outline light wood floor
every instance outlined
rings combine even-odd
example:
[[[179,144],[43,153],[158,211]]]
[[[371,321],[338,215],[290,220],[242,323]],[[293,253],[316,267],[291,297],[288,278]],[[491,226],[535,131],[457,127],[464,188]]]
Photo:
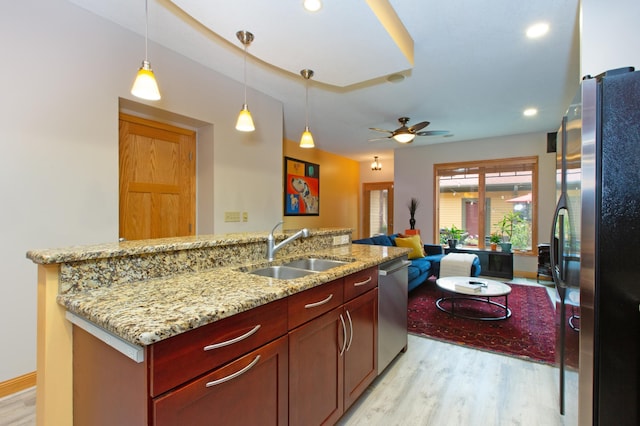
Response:
[[[394,362],[373,384],[340,421],[339,425],[387,425],[490,426],[507,425],[531,426],[577,425],[577,398],[578,380],[577,372],[568,372],[567,377],[567,395],[573,395],[566,407],[566,416],[559,415],[558,402],[558,369],[550,366],[499,355],[420,337],[409,335],[409,348],[407,352],[398,356]]]
[[[35,404],[36,400],[34,387],[5,397],[0,399],[0,426],[28,426],[35,425]]]

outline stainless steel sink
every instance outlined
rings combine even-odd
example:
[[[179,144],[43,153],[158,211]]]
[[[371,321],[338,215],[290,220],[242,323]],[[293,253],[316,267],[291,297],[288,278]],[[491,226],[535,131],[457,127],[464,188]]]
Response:
[[[317,258],[305,258],[286,263],[283,266],[307,270],[319,272],[347,264],[348,262],[329,259]]]
[[[310,274],[316,273],[315,271],[296,268],[286,266],[282,265],[283,266],[271,266],[258,269],[248,272],[252,274],[279,279],[283,279],[283,280],[300,278],[306,276]]]

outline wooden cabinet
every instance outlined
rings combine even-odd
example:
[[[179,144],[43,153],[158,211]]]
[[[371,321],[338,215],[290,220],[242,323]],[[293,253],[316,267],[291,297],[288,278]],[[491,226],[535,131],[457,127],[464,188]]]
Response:
[[[233,424],[311,425],[335,423],[377,376],[377,266],[170,338],[146,347],[145,362],[137,363],[74,325],[74,423],[79,424],[186,425]]]
[[[290,355],[289,364],[289,425],[314,425],[335,423],[377,376],[377,268],[371,268],[338,281],[343,285],[345,303],[327,313],[322,313],[296,328],[292,328],[289,334]],[[299,310],[293,297],[290,299],[289,312]],[[304,300],[307,296],[304,291],[297,296]],[[334,289],[335,282],[326,285]]]
[[[289,337],[290,352],[289,363],[289,425],[306,425],[333,424],[340,418],[344,410],[344,391],[343,384],[344,364],[341,352],[344,342],[342,307],[339,307],[290,332]]]
[[[157,396],[187,381],[227,362],[287,333],[287,299],[281,299],[193,330],[159,342],[148,347],[147,354],[150,365],[150,374],[151,396]]]
[[[378,289],[375,288],[345,304],[344,310],[350,325],[349,337],[344,354],[344,407],[345,411],[351,406],[373,381],[377,375],[377,334],[378,304]]]
[[[139,364],[75,326],[74,328],[74,423],[81,425],[115,424],[150,425],[266,424],[282,425],[287,423],[288,386],[287,299],[282,299],[170,338],[147,347],[144,362]]]
[[[226,425],[287,425],[288,354],[287,335],[262,347],[191,382],[153,400],[152,405],[152,414],[153,424],[157,426],[202,426],[215,424]]]

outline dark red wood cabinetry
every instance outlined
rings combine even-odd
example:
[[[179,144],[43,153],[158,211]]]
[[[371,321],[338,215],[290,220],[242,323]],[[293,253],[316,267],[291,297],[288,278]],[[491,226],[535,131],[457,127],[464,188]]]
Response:
[[[74,325],[74,423],[79,425],[110,424],[155,425],[206,425],[215,424],[314,425],[335,423],[375,378],[377,373],[377,266],[310,289],[156,343],[146,348],[144,362],[137,363]]]
[[[284,336],[230,363],[153,400],[153,424],[157,426],[177,426],[181,425],[202,426],[215,424],[226,425],[287,425],[288,353],[287,336]]]
[[[316,312],[317,316],[296,328],[292,328],[289,333],[290,351],[289,425],[313,425],[334,424],[375,378],[377,373],[377,267],[369,269],[333,282],[327,285],[334,286],[338,282],[343,290],[339,297],[346,302],[331,311]],[[306,292],[303,292],[290,299],[289,311],[296,310],[303,304],[313,305]]]

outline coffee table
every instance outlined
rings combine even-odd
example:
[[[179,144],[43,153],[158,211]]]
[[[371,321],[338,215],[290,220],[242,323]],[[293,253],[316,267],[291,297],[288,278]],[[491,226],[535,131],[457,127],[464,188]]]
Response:
[[[451,294],[451,296],[443,296],[436,301],[436,306],[441,310],[455,316],[469,319],[490,321],[508,319],[511,315],[511,311],[508,307],[508,296],[511,292],[511,287],[504,283],[498,281],[482,278],[458,276],[452,277],[445,277],[437,279],[436,282],[441,291]],[[490,304],[504,309],[504,314],[496,316],[482,316],[480,312],[478,316],[463,315],[455,312],[456,302],[462,300],[468,300],[480,303]],[[499,303],[490,299],[497,297],[504,297],[504,304]],[[445,305],[445,302],[450,302],[448,309]]]

